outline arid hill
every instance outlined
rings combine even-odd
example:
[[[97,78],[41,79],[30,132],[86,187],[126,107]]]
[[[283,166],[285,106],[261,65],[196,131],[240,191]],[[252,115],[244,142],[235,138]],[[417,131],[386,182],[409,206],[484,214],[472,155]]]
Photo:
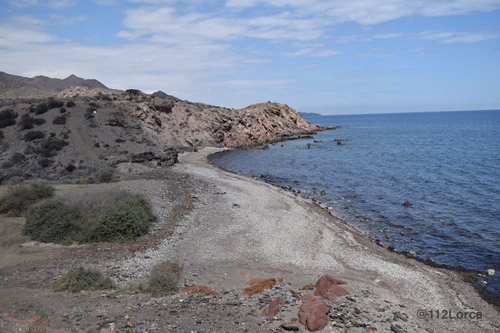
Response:
[[[33,78],[29,78],[25,77],[8,74],[4,72],[0,72],[0,98],[11,98],[44,95],[48,95],[65,90],[71,87],[79,86],[101,88],[108,88],[100,82],[94,79],[85,79],[72,75],[71,75],[64,79],[51,78],[44,76],[37,76]]]
[[[291,136],[314,132],[320,129],[310,124],[289,106],[270,102],[254,105],[238,110],[185,101],[171,96],[155,97],[136,90],[119,91],[101,88],[73,87],[49,96],[2,99],[0,106],[0,179],[3,183],[32,178],[73,181],[92,182],[105,171],[109,172],[122,163],[144,163],[156,165],[170,165],[176,162],[177,152],[208,146],[241,147],[276,141]]]

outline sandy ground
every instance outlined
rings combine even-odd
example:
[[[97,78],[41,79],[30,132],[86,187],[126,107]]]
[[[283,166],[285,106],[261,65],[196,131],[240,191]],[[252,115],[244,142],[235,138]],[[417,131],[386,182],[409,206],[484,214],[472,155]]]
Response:
[[[32,317],[41,313],[52,327],[64,331],[96,331],[115,326],[117,331],[233,332],[280,331],[280,324],[295,320],[301,301],[289,302],[275,318],[266,318],[258,313],[271,302],[269,297],[281,296],[317,280],[320,275],[327,274],[347,282],[346,288],[352,297],[347,301],[344,297],[332,303],[331,316],[335,317],[334,309],[361,309],[362,319],[373,327],[337,327],[332,320],[324,332],[367,332],[376,327],[378,332],[394,331],[411,332],[500,332],[500,313],[479,297],[473,287],[465,283],[456,272],[430,267],[410,258],[389,251],[375,244],[367,237],[310,201],[268,184],[219,169],[208,162],[207,156],[219,150],[207,148],[199,152],[180,154],[180,162],[164,175],[160,173],[157,179],[142,180],[140,176],[112,185],[148,195],[161,220],[155,232],[159,237],[140,242],[143,246],[132,244],[116,246],[102,244],[70,248],[32,244],[20,234],[23,219],[1,218],[0,229],[0,331],[17,331],[28,328]],[[188,283],[209,286],[223,295],[215,297],[199,298],[182,293],[170,297],[153,299],[146,295],[124,295],[119,292],[67,294],[53,292],[50,287],[54,276],[81,264],[97,266],[121,284],[144,279],[153,265],[167,259],[176,259],[184,263],[184,277]],[[283,278],[283,282],[266,295],[249,297],[242,294],[249,277]],[[450,310],[455,316],[459,313],[481,313],[481,319],[444,319],[418,318],[419,309],[437,311]],[[67,195],[79,190],[87,194],[91,187],[63,187],[58,192]],[[392,314],[397,311],[406,313],[408,320],[398,321]],[[160,232],[166,223],[173,226],[168,233]],[[127,328],[128,322],[133,322],[135,326]]]

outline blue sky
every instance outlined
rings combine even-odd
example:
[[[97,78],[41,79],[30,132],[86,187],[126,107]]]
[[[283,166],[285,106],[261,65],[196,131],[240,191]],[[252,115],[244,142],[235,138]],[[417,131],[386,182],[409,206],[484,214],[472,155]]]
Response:
[[[333,114],[488,109],[500,109],[500,0],[274,0],[189,0],[185,1],[167,0],[1,0],[0,5],[0,71],[29,77],[40,75],[63,78],[73,74],[87,78],[96,78],[109,87],[119,89],[136,88],[148,92],[160,90],[183,99],[236,108],[269,100],[288,104],[297,110]]]

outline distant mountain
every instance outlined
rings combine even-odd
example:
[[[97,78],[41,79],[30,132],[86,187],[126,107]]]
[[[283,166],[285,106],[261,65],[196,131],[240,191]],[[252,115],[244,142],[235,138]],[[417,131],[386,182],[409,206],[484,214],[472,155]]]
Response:
[[[153,98],[154,97],[158,97],[165,98],[169,96],[169,95],[165,93],[162,91],[159,91],[152,93]]]
[[[0,98],[11,98],[31,96],[35,96],[51,94],[62,91],[71,87],[82,86],[92,88],[103,88],[107,89],[107,87],[95,79],[85,79],[72,75],[71,75],[64,79],[51,78],[44,76],[37,76],[33,78],[29,78],[8,74],[4,72],[0,72]]]
[[[297,112],[302,116],[322,116],[321,114],[310,112]]]
[[[160,91],[155,92],[151,94],[151,96],[156,97],[165,98],[169,98],[178,101],[180,101],[181,100],[176,97],[171,95],[169,95],[164,92],[160,90]]]

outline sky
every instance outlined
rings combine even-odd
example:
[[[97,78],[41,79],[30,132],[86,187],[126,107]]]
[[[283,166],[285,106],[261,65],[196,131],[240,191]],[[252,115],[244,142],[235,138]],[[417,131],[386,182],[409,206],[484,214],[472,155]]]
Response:
[[[74,74],[81,77],[97,79],[110,88],[123,89],[136,88],[148,93],[160,90],[182,99],[227,107],[240,108],[256,103],[274,101],[290,105],[298,111],[338,114],[500,109],[500,0],[205,0],[184,0],[0,0],[0,71],[28,77],[39,75],[61,78]]]

